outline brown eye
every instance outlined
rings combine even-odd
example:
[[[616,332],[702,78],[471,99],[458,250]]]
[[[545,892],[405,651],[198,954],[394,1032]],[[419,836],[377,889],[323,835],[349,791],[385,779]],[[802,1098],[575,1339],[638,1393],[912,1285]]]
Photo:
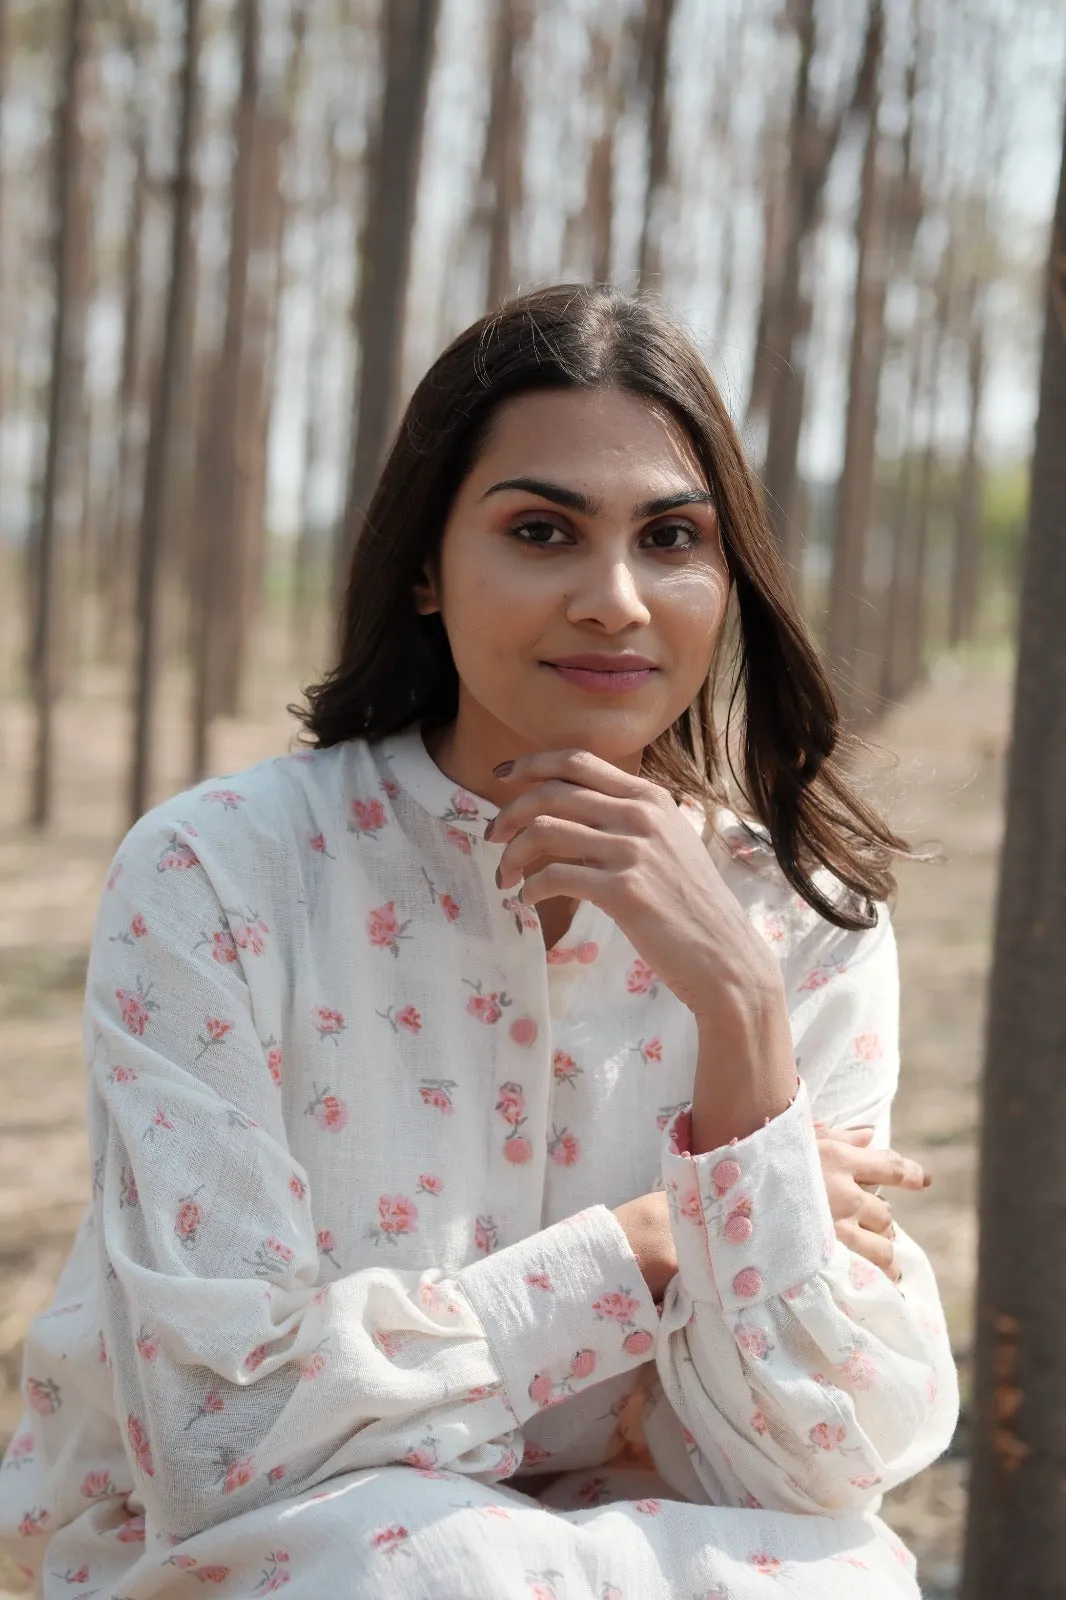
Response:
[[[690,549],[699,541],[700,536],[696,529],[689,524],[681,523],[666,523],[651,529],[645,536],[652,548],[667,551],[674,551]]]
[[[547,546],[551,544],[559,544],[567,542],[565,532],[557,525],[541,519],[532,518],[513,524],[509,531],[512,536],[528,544]],[[557,540],[552,538],[557,533],[561,537]]]

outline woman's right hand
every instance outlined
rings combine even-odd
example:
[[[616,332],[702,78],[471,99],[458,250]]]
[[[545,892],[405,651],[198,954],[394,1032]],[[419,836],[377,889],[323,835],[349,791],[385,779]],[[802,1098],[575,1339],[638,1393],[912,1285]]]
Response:
[[[666,1191],[653,1191],[614,1208],[613,1213],[625,1233],[653,1299],[660,1303],[669,1283],[679,1270],[670,1221]]]

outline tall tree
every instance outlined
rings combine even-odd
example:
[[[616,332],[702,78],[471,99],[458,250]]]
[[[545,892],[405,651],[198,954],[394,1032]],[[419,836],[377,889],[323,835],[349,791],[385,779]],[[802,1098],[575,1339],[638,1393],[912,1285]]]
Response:
[[[644,31],[641,54],[641,75],[645,83],[647,98],[647,162],[644,201],[638,260],[638,289],[661,289],[662,242],[665,223],[664,204],[669,185],[670,139],[669,65],[675,0],[645,0]]]
[[[513,289],[512,242],[515,220],[522,206],[524,142],[526,111],[521,61],[523,48],[528,42],[531,18],[526,0],[497,0],[489,110],[482,166],[482,206],[487,227],[488,245],[485,303],[488,310],[499,304]]]
[[[791,113],[788,169],[783,194],[778,261],[767,274],[758,324],[755,374],[748,418],[755,420],[765,407],[767,436],[763,480],[768,511],[777,540],[790,563],[796,564],[799,543],[795,520],[798,475],[798,453],[806,393],[807,353],[814,304],[804,278],[828,175],[846,120],[869,105],[876,77],[875,34],[867,25],[865,47],[848,102],[825,121],[820,118],[812,84],[816,41],[816,0],[796,0],[790,9],[798,43],[798,61]]]
[[[356,315],[359,346],[359,373],[354,410],[346,502],[334,553],[334,592],[339,605],[345,569],[398,411],[401,346],[422,139],[439,0],[391,0],[383,12],[385,85],[381,116],[369,172],[367,213],[373,224],[365,230]]]
[[[1052,232],[1041,377],[1020,610],[1020,631],[983,1083],[974,1438],[964,1578],[966,1600],[1055,1595],[1062,1590],[1066,1551],[1063,1485],[1066,1468],[1066,1350],[1057,1310],[1066,1300],[1066,1254],[1061,1243],[1066,1209],[1066,1075],[1066,992],[1061,979],[1066,964],[1066,711],[1066,450],[1066,127],[1064,123],[1061,175]]]
[[[59,501],[67,467],[71,428],[79,397],[83,328],[75,302],[77,269],[75,241],[80,182],[80,118],[87,50],[87,8],[84,0],[68,0],[64,10],[65,52],[56,99],[54,144],[53,259],[54,301],[48,431],[40,516],[33,552],[34,576],[34,623],[31,664],[36,728],[29,822],[38,829],[48,824],[52,807],[54,714],[59,668],[57,622],[57,544]]]
[[[135,619],[136,657],[133,702],[134,738],[129,782],[128,813],[132,824],[146,808],[149,793],[151,741],[158,674],[159,575],[171,463],[174,455],[177,404],[190,356],[183,339],[188,330],[187,305],[193,286],[193,166],[197,120],[201,0],[185,0],[185,35],[180,90],[180,112],[173,185],[170,257],[162,356],[158,372],[146,466],[143,509],[139,540]]]
[[[255,138],[259,84],[260,23],[258,0],[240,0],[241,80],[235,111],[235,153],[231,188],[230,229],[225,322],[211,397],[211,413],[202,436],[204,444],[198,498],[200,535],[194,559],[195,612],[193,629],[192,776],[197,781],[207,770],[209,728],[221,704],[222,632],[238,576],[238,528],[242,502],[243,466],[238,453],[238,426],[251,234]]]
[[[861,177],[857,227],[857,256],[846,412],[844,460],[837,494],[829,618],[829,653],[836,669],[838,694],[845,717],[858,710],[859,690],[855,677],[859,654],[867,532],[872,506],[878,400],[884,343],[883,324],[887,282],[888,186],[879,156],[880,66],[883,46],[884,20],[880,0],[874,0],[869,16],[870,35],[867,46],[873,65]]]

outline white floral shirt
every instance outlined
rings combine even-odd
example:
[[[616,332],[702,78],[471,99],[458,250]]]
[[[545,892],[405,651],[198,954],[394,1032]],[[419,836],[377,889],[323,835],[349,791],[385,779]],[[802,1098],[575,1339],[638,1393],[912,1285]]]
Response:
[[[601,911],[583,902],[565,939],[546,955],[536,915],[493,881],[501,850],[481,837],[493,808],[448,782],[413,729],[384,741],[285,756],[178,796],[141,819],[122,845],[106,883],[89,967],[85,1032],[95,1195],[49,1310],[32,1325],[25,1352],[25,1415],[0,1471],[0,1530],[48,1597],[250,1596],[274,1591],[443,1600],[655,1600],[655,1596],[766,1597],[768,1575],[794,1596],[916,1595],[912,1559],[875,1514],[884,1490],[922,1469],[948,1445],[957,1412],[956,1378],[933,1277],[922,1251],[901,1234],[899,1287],[835,1240],[811,1120],[874,1125],[885,1144],[898,1067],[898,963],[886,908],[872,930],[845,933],[819,918],[788,887],[768,847],[725,810],[704,833],[723,876],[781,962],[802,1083],[792,1107],[747,1139],[694,1157],[684,1152],[696,1048],[693,1019]],[[663,1185],[668,1193],[680,1270],[657,1308],[611,1207]]]

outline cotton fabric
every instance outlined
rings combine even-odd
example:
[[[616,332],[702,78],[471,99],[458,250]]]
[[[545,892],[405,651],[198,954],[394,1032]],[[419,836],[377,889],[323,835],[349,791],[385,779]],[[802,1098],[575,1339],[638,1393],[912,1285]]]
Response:
[[[872,929],[847,933],[821,919],[790,889],[761,834],[724,808],[708,821],[686,809],[728,885],[781,963],[801,1084],[790,1108],[746,1140],[688,1155],[695,1023],[603,912],[584,902],[561,944],[546,954],[536,913],[493,881],[501,850],[481,837],[494,808],[453,785],[429,758],[417,727],[384,741],[289,755],[186,792],[146,815],[124,840],[106,882],[89,965],[85,1025],[94,1196],[49,1310],[32,1324],[25,1351],[25,1415],[0,1470],[0,1530],[47,1600],[268,1594],[451,1600],[746,1600],[768,1596],[915,1596],[912,1558],[876,1515],[882,1495],[945,1449],[957,1415],[956,1377],[933,1276],[922,1250],[898,1231],[899,1286],[835,1239],[811,1120],[873,1126],[885,1145],[898,1070],[898,964],[887,908]],[[610,1209],[657,1186],[667,1189],[680,1269],[659,1308]]]

